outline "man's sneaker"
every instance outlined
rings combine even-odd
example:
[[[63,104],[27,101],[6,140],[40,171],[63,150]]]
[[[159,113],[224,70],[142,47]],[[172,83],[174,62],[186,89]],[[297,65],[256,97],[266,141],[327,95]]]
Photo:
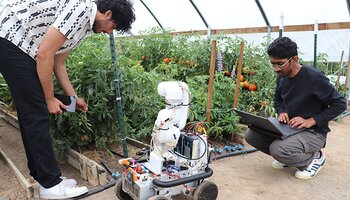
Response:
[[[273,160],[272,164],[272,168],[277,169],[283,169],[289,166],[287,166],[287,165],[276,160]]]
[[[68,179],[65,177],[60,177],[62,180],[63,184],[67,187],[76,187],[77,185],[77,181],[73,179]]]
[[[45,188],[39,184],[39,192],[40,198],[45,199],[64,199],[71,198],[79,196],[88,192],[88,189],[85,187],[69,187],[65,186],[63,181],[60,182],[60,183],[50,188]]]
[[[320,152],[319,150],[319,154],[316,159],[315,157],[313,160],[306,169],[302,170],[297,170],[295,173],[295,175],[297,178],[307,180],[312,178],[316,176],[317,174],[321,169],[325,163],[325,157],[321,150]]]

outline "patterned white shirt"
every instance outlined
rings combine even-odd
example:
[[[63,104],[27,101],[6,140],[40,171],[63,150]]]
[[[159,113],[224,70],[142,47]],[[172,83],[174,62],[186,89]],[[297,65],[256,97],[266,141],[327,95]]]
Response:
[[[51,25],[68,38],[56,54],[63,53],[68,51],[79,44],[84,37],[93,33],[92,29],[97,10],[97,6],[93,0],[14,0],[9,0],[0,13],[0,37],[7,39],[17,46],[23,51],[35,59],[39,46],[43,40],[44,36],[50,25]]]

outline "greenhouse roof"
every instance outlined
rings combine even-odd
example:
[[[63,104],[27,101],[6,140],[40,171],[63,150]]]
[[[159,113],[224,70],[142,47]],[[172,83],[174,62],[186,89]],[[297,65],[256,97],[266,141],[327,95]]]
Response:
[[[318,52],[327,53],[330,61],[340,61],[341,52],[344,50],[344,60],[348,59],[350,43],[350,23],[349,0],[252,0],[218,0],[214,1],[202,0],[134,0],[134,5],[136,13],[136,20],[131,31],[131,35],[137,35],[142,31],[157,26],[172,30],[176,32],[202,30],[206,31],[209,30],[217,32],[221,30],[230,29],[260,27],[260,29],[266,27],[266,32],[245,34],[237,33],[231,34],[242,37],[249,42],[260,43],[266,40],[268,24],[272,27],[271,39],[279,36],[279,30],[275,27],[281,27],[281,23],[285,27],[283,35],[288,36],[297,42],[302,53],[301,57],[305,60],[313,60],[314,42],[314,35],[313,26],[307,31],[300,31],[295,27],[293,31],[287,30],[288,26],[301,25],[313,25],[316,21],[319,25],[319,29],[317,39],[317,48]],[[254,28],[250,30],[254,33]]]
[[[272,30],[269,36],[273,39],[279,37],[279,30],[283,26],[283,35],[288,36],[298,43],[301,56],[304,60],[313,60],[314,44],[314,24],[317,22],[319,26],[317,34],[317,52],[326,53],[329,61],[340,61],[340,54],[344,51],[344,61],[348,60],[350,44],[350,0],[243,0],[176,0],[133,0],[136,14],[136,20],[130,33],[132,35],[138,35],[142,31],[158,26],[178,33],[184,32],[199,31],[199,33],[210,35],[220,33],[239,36],[250,42],[257,44],[265,42],[268,35],[268,30]],[[3,2],[7,0],[0,0],[0,7]]]

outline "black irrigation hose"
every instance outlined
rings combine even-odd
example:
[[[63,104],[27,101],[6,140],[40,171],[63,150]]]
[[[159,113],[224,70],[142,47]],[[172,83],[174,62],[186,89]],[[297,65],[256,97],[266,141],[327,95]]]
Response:
[[[113,150],[109,149],[110,152],[111,150],[111,153],[120,157],[125,158],[124,155],[121,154]]]
[[[250,149],[238,151],[229,153],[226,153],[215,157],[214,156],[212,160],[216,160],[227,157],[239,155],[253,152],[257,151],[258,150],[254,148],[250,148]]]
[[[86,193],[80,196],[71,199],[81,199],[92,195],[103,191],[115,185],[118,179],[119,179],[119,175],[118,178],[107,166],[102,160],[101,163],[106,170],[111,176],[113,179],[104,185],[93,188]]]
[[[104,185],[99,186],[91,189],[86,193],[80,196],[74,198],[68,199],[71,200],[75,200],[85,198],[87,197],[103,191],[109,188],[114,186],[116,184],[117,180],[113,179]]]

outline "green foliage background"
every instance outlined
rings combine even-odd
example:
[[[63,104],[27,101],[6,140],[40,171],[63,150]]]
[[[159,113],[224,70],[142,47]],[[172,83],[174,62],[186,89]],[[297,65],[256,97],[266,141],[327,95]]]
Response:
[[[117,66],[120,76],[120,83],[126,131],[129,137],[148,142],[154,122],[160,109],[165,106],[163,99],[156,93],[158,82],[173,80],[187,82],[193,97],[190,107],[189,121],[205,121],[208,92],[209,73],[211,49],[211,41],[206,37],[195,35],[172,36],[168,31],[157,29],[151,29],[139,37],[116,38]],[[120,138],[120,131],[118,123],[114,76],[114,69],[111,58],[109,39],[106,35],[95,35],[88,38],[77,48],[73,50],[67,62],[67,70],[71,81],[78,95],[86,99],[90,110],[86,113],[78,112],[52,116],[51,131],[54,147],[59,154],[63,153],[66,148],[74,146],[78,148],[93,144],[97,149],[104,149],[112,142],[118,142]],[[241,132],[237,126],[239,119],[232,110],[236,80],[234,72],[237,66],[240,44],[243,39],[236,37],[228,37],[219,35],[214,38],[217,42],[217,50],[222,54],[223,70],[215,69],[215,80],[210,123],[206,123],[210,138],[222,139],[225,134]],[[275,83],[275,75],[269,64],[268,58],[266,54],[266,44],[255,45],[245,42],[243,70],[244,79],[257,86],[257,91],[251,91],[240,87],[238,108],[257,114],[265,116],[274,116],[273,98]],[[12,101],[4,79],[0,77],[0,100],[8,104]],[[64,93],[55,82],[55,93]],[[320,64],[325,62],[325,55],[320,55]],[[228,70],[233,76],[224,76]],[[322,69],[328,69],[322,65]]]

